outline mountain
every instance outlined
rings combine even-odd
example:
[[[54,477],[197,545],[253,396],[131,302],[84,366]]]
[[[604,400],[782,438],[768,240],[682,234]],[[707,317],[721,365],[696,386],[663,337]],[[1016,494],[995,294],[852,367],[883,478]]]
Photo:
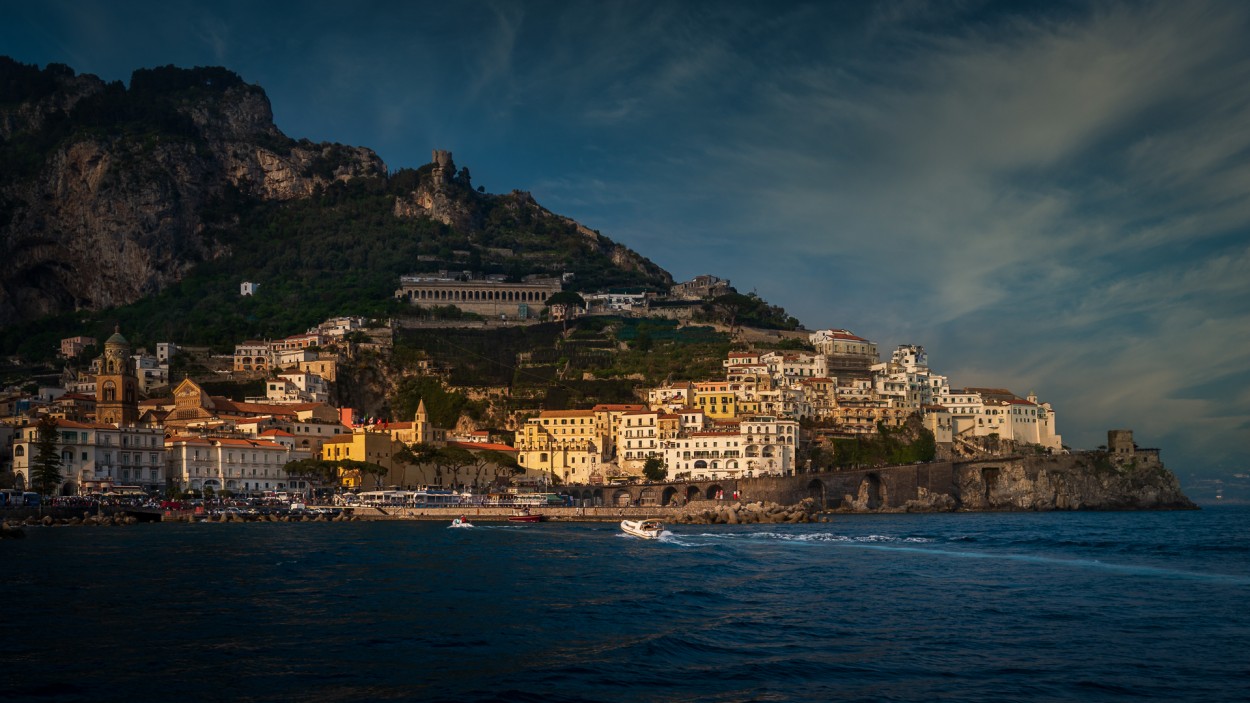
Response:
[[[0,237],[6,272],[0,287],[0,326],[29,327],[30,321],[61,314],[66,327],[94,320],[93,312],[138,305],[142,311],[117,311],[116,318],[137,318],[150,334],[205,343],[220,342],[208,323],[230,324],[230,337],[298,332],[318,315],[385,312],[400,273],[445,268],[511,275],[574,273],[574,288],[627,285],[665,290],[672,277],[652,262],[592,230],[540,207],[527,192],[493,195],[473,189],[467,167],[457,170],[449,152],[435,151],[430,165],[392,172],[371,149],[291,139],[276,128],[265,92],[222,67],[136,69],[127,88],[53,63],[41,69],[0,56]],[[268,304],[238,301],[239,280],[257,280],[278,294]],[[309,304],[303,316],[291,304]]]

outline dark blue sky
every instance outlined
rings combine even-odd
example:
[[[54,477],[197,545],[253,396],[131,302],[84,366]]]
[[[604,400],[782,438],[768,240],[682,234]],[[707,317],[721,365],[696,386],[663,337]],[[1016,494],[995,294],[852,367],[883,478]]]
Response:
[[[811,328],[846,327],[878,342],[885,353],[901,342],[926,345],[932,365],[959,386],[1001,386],[1054,403],[1066,443],[1084,449],[1104,443],[1107,428],[1133,428],[1142,445],[1163,447],[1165,460],[1183,478],[1245,471],[1250,432],[1250,94],[1250,4],[1222,2],[977,3],[537,2],[348,3],[0,2],[0,52],[27,63],[59,62],[103,78],[127,80],[135,67],[223,65],[268,91],[278,126],[290,136],[373,147],[392,169],[423,165],[433,148],[449,149],[488,191],[530,190],[539,202],[649,256],[680,279],[711,272],[784,307]]]

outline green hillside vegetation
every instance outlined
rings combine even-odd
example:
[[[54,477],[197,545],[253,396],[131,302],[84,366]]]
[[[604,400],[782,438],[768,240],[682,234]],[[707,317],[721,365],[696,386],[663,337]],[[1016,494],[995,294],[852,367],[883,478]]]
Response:
[[[399,330],[392,360],[398,368],[410,368],[423,359],[432,360],[438,368],[449,369],[447,383],[452,386],[492,386],[509,388],[513,396],[508,408],[568,409],[602,403],[638,403],[637,388],[668,382],[703,380],[723,376],[722,361],[732,346],[728,336],[706,327],[679,327],[675,321],[597,316],[575,319],[565,337],[558,323],[487,330],[473,329],[429,329]],[[408,392],[392,403],[400,418],[416,406],[415,394]],[[434,413],[427,398],[427,410]]]
[[[936,456],[936,440],[932,432],[921,425],[918,417],[914,416],[903,427],[891,429],[878,422],[876,435],[851,439],[835,439],[828,446],[811,448],[808,458],[811,470],[851,469],[875,466],[898,465],[932,461]]]
[[[380,179],[357,179],[332,185],[314,198],[286,203],[262,202],[231,190],[204,213],[211,236],[231,253],[218,259],[201,262],[179,283],[134,304],[99,312],[82,311],[19,326],[0,343],[0,352],[35,359],[49,358],[61,338],[83,333],[105,338],[118,323],[135,344],[149,344],[174,339],[184,344],[210,346],[221,353],[231,351],[234,344],[249,338],[278,338],[300,332],[334,315],[358,315],[373,318],[400,316],[474,317],[454,309],[426,310],[393,300],[401,274],[476,266],[479,271],[516,277],[538,271],[555,275],[569,269],[580,286],[591,289],[649,278],[637,272],[620,271],[581,235],[570,230],[550,240],[552,258],[569,264],[545,270],[531,262],[517,259],[492,263],[477,257],[471,263],[455,259],[454,251],[480,252],[467,235],[425,218],[397,218],[393,213],[395,190]],[[241,281],[257,281],[261,286],[255,296],[239,296]]]

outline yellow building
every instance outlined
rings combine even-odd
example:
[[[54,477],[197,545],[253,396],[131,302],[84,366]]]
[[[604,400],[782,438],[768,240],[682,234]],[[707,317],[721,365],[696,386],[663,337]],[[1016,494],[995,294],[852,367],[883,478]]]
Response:
[[[402,466],[392,460],[393,453],[402,446],[393,440],[388,432],[369,429],[357,429],[351,434],[343,434],[326,439],[321,448],[321,459],[329,461],[349,460],[373,463],[388,469],[388,474],[375,480],[376,486],[367,486],[371,488],[379,486],[402,485]],[[358,470],[340,471],[340,484],[348,488],[363,488],[362,484],[366,479]]]
[[[606,457],[603,430],[594,410],[566,410],[562,411],[545,411],[527,421],[517,434],[518,464],[528,471],[540,472],[565,483],[588,483],[593,475],[599,474]]]
[[[696,383],[694,387],[694,401],[693,406],[701,410],[709,417],[715,419],[726,419],[736,417],[739,412],[737,394],[733,383],[726,382],[708,382],[704,383]]]

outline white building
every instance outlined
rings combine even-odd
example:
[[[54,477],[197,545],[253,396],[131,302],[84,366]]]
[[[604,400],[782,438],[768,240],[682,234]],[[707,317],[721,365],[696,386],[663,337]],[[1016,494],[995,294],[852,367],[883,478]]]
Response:
[[[798,422],[760,415],[743,418],[734,429],[688,432],[677,438],[660,442],[669,476],[711,480],[718,480],[775,475],[790,475],[794,473],[799,435]]]
[[[302,371],[287,371],[278,374],[277,378],[266,380],[266,397],[256,399],[256,402],[267,402],[281,404],[304,403],[327,403],[329,399],[329,390],[325,380],[316,374]]]
[[[291,446],[266,439],[249,439],[182,437],[168,438],[165,443],[171,479],[183,488],[201,491],[211,488],[215,492],[227,490],[237,494],[259,493],[268,490],[291,489],[291,479],[282,468],[293,458]]]
[[[254,295],[261,285],[255,282],[245,281],[240,284],[240,296],[249,296]]]
[[[594,311],[608,311],[631,312],[637,309],[644,309],[647,304],[647,293],[632,293],[600,292],[591,294],[584,294],[583,297],[589,310]]]
[[[58,449],[61,460],[61,473],[63,480],[59,494],[80,494],[105,492],[117,486],[137,486],[150,492],[158,492],[165,488],[166,470],[163,429],[154,425],[116,425],[58,420]],[[31,487],[30,464],[37,447],[38,429],[34,423],[18,427],[14,442],[14,471],[27,487]]]
[[[635,474],[641,471],[648,458],[661,458],[662,454],[659,449],[660,434],[659,427],[659,419],[662,411],[652,410],[637,410],[622,414],[617,428],[616,453],[619,466],[628,473]]]
[[[1027,399],[1021,399],[1007,389],[985,388],[954,389],[937,400],[949,413],[953,437],[957,440],[996,435],[1002,439],[1025,444],[1036,444],[1055,451],[1062,450],[1062,438],[1056,431],[1055,412],[1049,403],[1039,403],[1035,394],[1030,394]]]
[[[687,383],[674,386],[665,386],[648,390],[647,401],[648,406],[653,409],[663,409],[672,412],[676,412],[693,404],[694,400],[693,393],[693,386]]]
[[[769,373],[777,385],[793,386],[801,379],[824,377],[830,375],[825,355],[799,352],[770,352],[761,356],[760,361],[768,367]]]
[[[167,367],[172,359],[178,353],[178,348],[176,344],[169,342],[161,342],[156,344],[158,365]]]
[[[869,365],[877,363],[879,358],[876,352],[876,344],[848,330],[842,329],[822,329],[808,335],[808,339],[818,352],[826,357],[834,357],[859,358]],[[830,364],[837,368],[839,364]]]

